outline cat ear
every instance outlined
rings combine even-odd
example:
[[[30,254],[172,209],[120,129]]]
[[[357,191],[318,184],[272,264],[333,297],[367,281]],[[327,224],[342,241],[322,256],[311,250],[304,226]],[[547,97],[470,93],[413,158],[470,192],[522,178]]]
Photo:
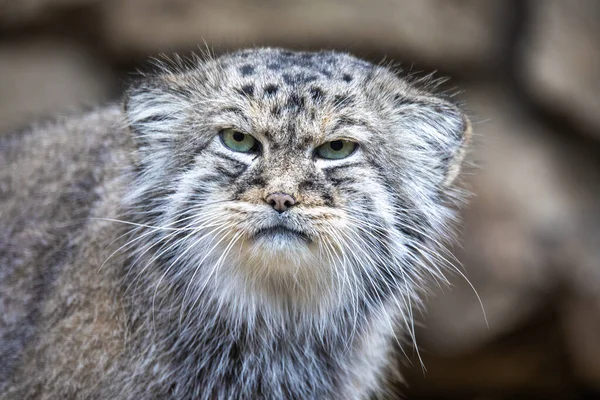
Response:
[[[438,113],[440,121],[438,125],[443,138],[440,149],[439,154],[441,158],[442,166],[445,170],[444,177],[442,184],[447,187],[454,182],[460,171],[469,145],[472,137],[472,128],[471,123],[468,117],[464,112],[454,105],[450,104],[436,105],[433,110]]]
[[[165,145],[172,142],[179,126],[186,120],[186,100],[181,94],[158,79],[144,81],[131,85],[125,94],[123,106],[127,124],[137,144],[143,146]]]
[[[423,98],[408,103],[404,102],[399,108],[403,128],[411,131],[411,139],[412,145],[420,155],[421,167],[435,179],[437,185],[444,187],[450,186],[459,174],[472,134],[470,121],[466,114],[454,104],[435,98]]]

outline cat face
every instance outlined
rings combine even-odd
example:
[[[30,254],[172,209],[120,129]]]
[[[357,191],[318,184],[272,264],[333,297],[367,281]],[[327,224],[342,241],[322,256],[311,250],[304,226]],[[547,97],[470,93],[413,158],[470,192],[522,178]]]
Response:
[[[199,288],[210,286],[219,279],[242,282],[236,290],[264,290],[280,293],[336,293],[338,298],[358,290],[369,298],[393,292],[424,275],[418,264],[443,232],[449,212],[445,205],[447,189],[456,174],[467,136],[468,121],[455,106],[410,86],[388,70],[338,52],[296,53],[274,49],[255,49],[168,70],[129,90],[125,111],[139,151],[136,185],[128,202],[137,205],[152,205],[140,214],[144,223],[176,230],[151,236],[160,243],[155,249],[169,255],[166,271],[174,276],[200,282]]]

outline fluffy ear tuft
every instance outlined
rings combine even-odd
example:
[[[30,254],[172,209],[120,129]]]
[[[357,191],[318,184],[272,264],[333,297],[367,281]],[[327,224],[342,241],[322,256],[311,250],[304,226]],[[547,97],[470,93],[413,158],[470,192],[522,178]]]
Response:
[[[159,81],[146,81],[132,85],[126,92],[123,105],[127,123],[138,145],[143,146],[155,144],[165,144],[171,142],[178,126],[186,119],[186,101],[176,92],[169,88],[163,83]]]

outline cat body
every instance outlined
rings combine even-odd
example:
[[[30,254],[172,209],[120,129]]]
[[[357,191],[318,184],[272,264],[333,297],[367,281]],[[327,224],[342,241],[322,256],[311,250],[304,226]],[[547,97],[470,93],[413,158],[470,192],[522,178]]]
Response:
[[[299,53],[276,49],[251,49],[212,59],[179,62],[139,81],[128,90],[122,106],[111,106],[0,138],[0,399],[164,399],[364,399],[385,393],[385,380],[394,361],[392,353],[398,334],[411,333],[412,313],[422,286],[432,277],[442,277],[437,255],[453,213],[451,184],[458,172],[469,136],[469,121],[455,105],[397,77],[392,71],[337,52]]]

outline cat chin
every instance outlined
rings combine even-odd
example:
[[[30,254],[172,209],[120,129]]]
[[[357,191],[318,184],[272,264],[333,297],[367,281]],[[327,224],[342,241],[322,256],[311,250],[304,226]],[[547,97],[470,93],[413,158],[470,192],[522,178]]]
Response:
[[[315,255],[312,248],[314,245],[301,236],[287,233],[278,233],[254,238],[244,246],[247,257],[246,260],[251,263],[261,264],[263,268],[278,270],[296,269],[315,264]]]
[[[322,279],[330,267],[320,253],[319,246],[315,243],[307,240],[300,235],[288,234],[275,234],[262,236],[245,240],[240,243],[240,248],[231,252],[234,258],[234,265],[246,275],[251,277],[252,281],[268,280],[272,282],[286,282],[294,281],[300,284],[313,284],[315,280]]]

